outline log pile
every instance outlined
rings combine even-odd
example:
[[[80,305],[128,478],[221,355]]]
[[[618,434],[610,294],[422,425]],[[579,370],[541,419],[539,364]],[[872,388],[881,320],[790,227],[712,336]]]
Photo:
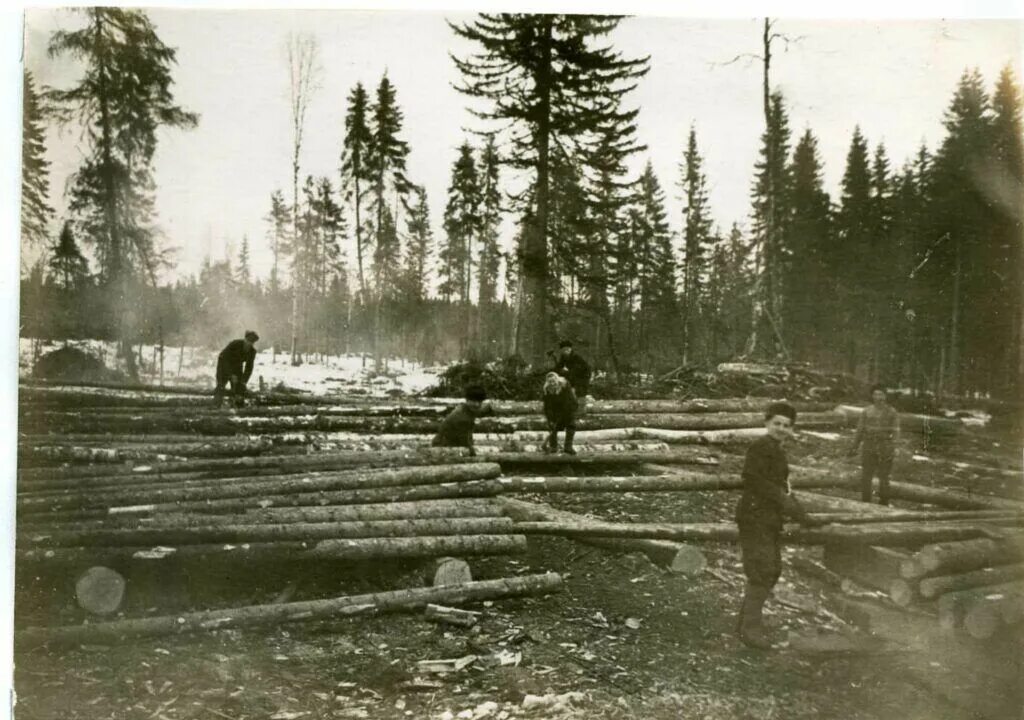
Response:
[[[435,399],[407,402],[267,393],[243,410],[212,410],[206,389],[99,390],[85,387],[40,385],[23,389],[20,422],[17,557],[19,568],[70,568],[82,587],[80,604],[96,616],[114,612],[135,570],[184,563],[220,563],[257,568],[269,563],[347,563],[409,558],[423,561],[427,588],[153,618],[21,632],[21,640],[82,642],[434,605],[434,620],[471,617],[446,605],[474,599],[556,590],[560,581],[549,575],[474,583],[467,559],[524,552],[529,536],[554,535],[617,552],[639,552],[673,572],[699,574],[707,563],[699,543],[736,541],[734,523],[610,523],[512,497],[566,493],[735,491],[742,487],[738,472],[717,473],[721,459],[762,434],[763,399],[597,401],[580,417],[576,456],[538,452],[547,433],[538,402],[494,402],[495,416],[478,421],[475,457],[463,450],[428,447],[439,418],[457,402]],[[994,543],[1008,558],[999,569],[943,563],[913,578],[913,585],[893,594],[909,604],[1019,581],[1022,558],[1006,550],[1009,534],[1024,519],[1024,504],[893,482],[893,496],[941,508],[892,511],[806,490],[845,486],[847,478],[795,470],[790,480],[811,511],[828,525],[818,529],[787,528],[787,542],[826,546],[826,558],[839,573],[889,592],[900,568],[937,543]],[[961,600],[956,608],[979,606],[969,627],[985,628],[1016,616],[1016,594],[1007,599]],[[797,402],[801,427],[843,429],[851,415],[816,401]]]

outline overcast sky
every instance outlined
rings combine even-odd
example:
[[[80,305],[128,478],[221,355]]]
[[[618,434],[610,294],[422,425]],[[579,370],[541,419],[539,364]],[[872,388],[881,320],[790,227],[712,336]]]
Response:
[[[284,42],[289,31],[313,33],[320,43],[321,85],[310,106],[301,161],[302,173],[337,179],[346,95],[358,80],[372,89],[386,70],[405,116],[404,137],[410,145],[409,176],[426,187],[437,239],[452,161],[473,119],[453,85],[459,78],[448,53],[463,54],[471,48],[454,36],[444,19],[468,19],[466,15],[396,12],[153,9],[148,12],[162,41],[178,50],[174,92],[181,105],[202,115],[197,129],[162,131],[154,167],[159,221],[169,245],[178,248],[178,273],[193,273],[207,255],[220,260],[230,246],[236,252],[243,233],[249,236],[256,274],[266,276],[271,262],[264,219],[275,188],[290,193],[291,138]],[[883,140],[896,167],[913,154],[922,141],[933,149],[942,137],[941,118],[963,69],[979,67],[990,89],[1002,67],[1010,62],[1020,78],[1022,27],[1017,21],[802,21],[782,19],[776,29],[799,40],[776,50],[771,81],[785,93],[794,138],[809,126],[819,139],[828,191],[836,192],[854,125],[859,124],[872,146]],[[650,71],[627,102],[640,108],[639,136],[649,150],[633,159],[637,170],[649,158],[667,194],[673,230],[681,227],[678,169],[688,128],[695,124],[708,175],[714,216],[721,226],[748,220],[751,179],[763,122],[761,107],[761,66],[755,61],[723,64],[742,54],[760,52],[761,21],[641,17],[624,20],[611,40],[626,56],[650,55]],[[47,39],[55,29],[77,27],[81,17],[64,10],[45,9],[26,13],[25,61],[39,82],[66,88],[79,72],[72,60],[46,58]],[[63,189],[83,154],[76,130],[50,133],[51,196],[60,217],[66,205]]]

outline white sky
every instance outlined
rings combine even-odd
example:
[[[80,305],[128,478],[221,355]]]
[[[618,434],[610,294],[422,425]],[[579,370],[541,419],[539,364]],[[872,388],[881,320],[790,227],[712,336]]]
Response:
[[[178,247],[178,273],[193,273],[206,255],[221,259],[229,246],[235,254],[243,234],[249,235],[255,273],[265,277],[271,264],[265,220],[271,192],[280,187],[289,198],[291,139],[284,43],[288,31],[315,33],[321,47],[322,85],[309,108],[301,174],[327,175],[337,182],[346,95],[358,80],[372,91],[385,70],[394,84],[405,116],[403,137],[410,143],[409,175],[427,189],[436,238],[442,236],[441,221],[451,164],[472,118],[466,110],[467,100],[451,87],[459,78],[448,53],[464,54],[468,47],[449,30],[444,19],[467,19],[469,15],[399,12],[161,9],[148,11],[161,38],[178,51],[174,93],[181,105],[202,115],[198,129],[162,131],[155,166],[159,220],[170,246]],[[774,52],[772,80],[786,94],[794,140],[809,125],[819,139],[828,191],[836,193],[854,124],[860,124],[872,147],[883,139],[897,168],[924,141],[933,149],[942,135],[941,118],[963,69],[978,66],[991,89],[1001,67],[1012,62],[1020,78],[1022,24],[1007,20],[809,21],[781,19],[776,29],[802,40]],[[626,56],[650,55],[650,71],[627,102],[640,108],[639,137],[649,150],[633,160],[638,170],[649,157],[666,192],[673,229],[679,229],[682,205],[676,185],[686,133],[694,122],[706,166],[714,215],[723,227],[748,218],[750,185],[762,127],[760,63],[755,61],[721,65],[738,55],[760,51],[761,20],[641,17],[624,20],[611,39]],[[81,20],[65,10],[43,9],[26,13],[25,61],[40,82],[66,87],[77,72],[72,61],[47,59],[45,46],[53,29],[75,27]],[[75,131],[51,132],[47,154],[52,162],[51,195],[59,216],[65,206],[62,190],[81,158]]]

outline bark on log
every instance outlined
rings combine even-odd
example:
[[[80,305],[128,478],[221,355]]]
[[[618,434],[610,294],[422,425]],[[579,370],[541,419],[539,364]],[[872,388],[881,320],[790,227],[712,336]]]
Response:
[[[91,613],[99,615],[108,615],[118,610],[124,597],[126,583],[122,575],[114,570],[101,566],[93,566],[83,573],[76,582],[75,589],[75,596],[79,607]]]
[[[436,431],[438,421],[433,418],[407,417],[377,417],[365,415],[328,415],[323,413],[274,417],[235,415],[210,415],[134,413],[81,413],[42,411],[22,414],[20,424],[23,429],[85,433],[90,432],[194,432],[206,435],[227,435],[300,430],[336,431],[343,430],[372,434],[395,433],[427,433]],[[763,415],[759,413],[663,414],[619,414],[601,415],[588,413],[577,419],[577,428],[581,430],[645,427],[680,430],[706,430],[755,427],[763,422]],[[541,414],[532,415],[482,418],[476,422],[476,431],[483,433],[511,433],[518,430],[545,431],[548,425]],[[842,414],[829,413],[810,413],[800,416],[801,427],[836,427],[845,423]]]
[[[499,477],[501,468],[492,462],[457,465],[424,466],[401,469],[384,469],[361,472],[317,475],[289,475],[281,479],[244,482],[213,483],[203,482],[190,486],[164,483],[109,491],[93,488],[86,492],[62,492],[58,494],[33,495],[23,494],[18,500],[19,511],[25,513],[55,510],[98,508],[127,505],[193,501],[340,490],[351,490],[369,488],[398,487],[489,479]]]
[[[915,557],[926,576],[949,575],[980,569],[986,567],[1014,563],[1024,560],[1024,544],[1019,540],[998,540],[987,538],[982,538],[964,542],[949,542],[932,544],[921,548]]]
[[[1024,523],[1024,514],[998,511],[905,511],[895,510],[888,514],[879,514],[865,515],[858,513],[832,512],[811,512],[812,516],[826,523],[845,524],[860,524],[884,522],[888,523],[905,522],[948,521],[967,521],[1003,523]],[[806,493],[801,492],[800,498],[806,509],[809,503],[804,502]]]
[[[795,544],[824,544],[829,543],[859,545],[910,546],[937,540],[972,538],[985,535],[989,530],[981,526],[950,522],[946,523],[897,524],[877,524],[854,526],[832,526],[820,529],[787,528],[783,534],[783,541]],[[734,542],[739,538],[735,523],[691,523],[687,524],[651,523],[613,523],[589,521],[580,523],[546,522],[529,522],[516,524],[516,531],[526,534],[550,534],[571,537],[602,536],[606,537],[649,538],[689,541]]]
[[[706,557],[699,549],[673,541],[643,538],[639,539],[606,538],[601,537],[573,538],[585,544],[622,553],[639,552],[643,553],[655,564],[681,574],[694,573],[699,572],[707,564]],[[577,514],[552,508],[550,506],[527,502],[511,498],[500,498],[495,501],[508,516],[518,521],[541,521],[586,522],[592,519]]]
[[[513,532],[513,522],[507,518],[436,518],[420,519],[336,522],[319,523],[259,524],[243,524],[188,527],[151,527],[130,529],[60,530],[39,534],[18,533],[18,547],[42,546],[47,547],[126,546],[274,542],[298,540],[303,541],[340,538],[366,538],[496,534]]]
[[[204,562],[227,560],[244,563],[315,560],[364,561],[388,558],[422,558],[449,555],[499,555],[521,553],[526,551],[525,535],[496,535],[412,537],[327,540],[318,543],[298,541],[285,542],[141,547],[71,547],[16,549],[16,560],[27,567],[37,565],[80,565],[84,563],[112,565],[127,563],[146,563],[181,560],[200,560]]]
[[[1024,511],[1024,503],[1014,500],[928,487],[909,483],[892,481],[890,485],[890,496],[897,499],[936,505],[961,510],[985,509],[992,510],[1004,510],[1014,512]]]
[[[564,477],[552,476],[522,477],[501,476],[498,481],[506,492],[535,492],[542,493],[565,492],[682,492],[712,490],[733,490],[742,489],[742,481],[740,477],[715,475],[706,473],[679,471],[670,475],[648,476],[603,476]],[[819,477],[814,478],[794,480],[793,487],[832,487],[836,482],[830,478]]]
[[[131,467],[85,467],[30,469],[19,472],[19,488],[34,489],[74,486],[76,483],[54,484],[59,481],[89,477],[164,476],[181,473],[203,473],[208,478],[250,475],[257,471],[276,474],[300,473],[315,470],[337,470],[356,467],[380,467],[485,462],[497,462],[503,467],[531,466],[586,466],[605,467],[641,465],[645,463],[717,465],[719,460],[698,448],[684,448],[666,452],[639,452],[597,456],[503,452],[472,458],[463,448],[433,448],[412,450],[291,456],[265,456],[241,458],[193,460],[179,462],[157,463]]]
[[[53,628],[28,627],[16,634],[18,642],[32,644],[59,642],[69,643],[114,643],[123,638],[149,637],[234,627],[267,625],[376,612],[419,609],[429,604],[455,604],[513,596],[546,594],[561,589],[562,583],[560,576],[554,573],[474,582],[462,585],[433,588],[418,588],[329,599],[256,606],[188,613],[183,615],[125,620],[107,623]]]
[[[991,585],[1004,584],[1024,577],[1024,564],[1012,564],[980,569],[959,574],[936,576],[921,579],[918,584],[919,595],[925,599],[933,599],[943,594]]]
[[[487,480],[402,487],[387,487],[307,493],[298,493],[250,497],[215,499],[204,501],[188,501],[115,507],[109,509],[109,514],[151,514],[165,512],[190,512],[222,514],[227,511],[235,512],[258,508],[283,507],[299,507],[417,501],[422,500],[465,498],[488,498],[500,494],[504,489],[499,480]]]
[[[376,520],[426,518],[491,517],[501,515],[501,506],[491,500],[454,499],[450,500],[428,500],[413,502],[398,502],[383,504],[370,504],[347,506],[254,509],[246,511],[245,518],[252,518],[252,522],[334,522],[350,520]]]

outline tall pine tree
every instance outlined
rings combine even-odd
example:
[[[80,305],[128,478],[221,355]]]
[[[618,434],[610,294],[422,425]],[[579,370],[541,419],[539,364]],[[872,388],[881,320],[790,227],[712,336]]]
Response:
[[[39,245],[45,242],[48,235],[48,227],[53,211],[48,202],[49,186],[49,163],[45,158],[45,124],[39,96],[31,73],[25,69],[23,76],[23,112],[21,198],[21,230],[22,242],[26,245]]]
[[[701,326],[700,309],[711,237],[711,221],[706,178],[703,169],[703,160],[698,149],[695,128],[691,126],[681,167],[682,179],[680,184],[684,196],[682,284],[682,355],[684,363],[690,362],[697,351],[699,340],[697,329]]]

